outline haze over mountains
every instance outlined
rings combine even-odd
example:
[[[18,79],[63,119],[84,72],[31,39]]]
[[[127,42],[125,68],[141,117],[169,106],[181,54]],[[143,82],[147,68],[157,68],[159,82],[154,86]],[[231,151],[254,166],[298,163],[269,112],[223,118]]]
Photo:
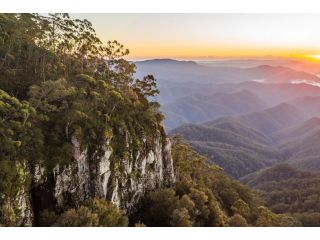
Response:
[[[320,83],[320,79],[316,75],[303,71],[298,71],[289,67],[264,65],[249,68],[213,66],[210,67],[206,65],[199,64],[193,61],[178,61],[170,59],[156,59],[152,60],[148,60],[137,62],[135,62],[137,69],[137,76],[141,77],[149,73],[153,73],[160,81],[163,80],[178,82],[193,82],[196,78],[198,82],[207,83],[239,83],[239,82],[255,80],[274,83],[287,82],[298,80],[303,80]]]
[[[281,163],[286,162],[299,169],[316,171],[320,169],[320,125],[320,80],[313,65],[312,72],[303,69],[301,64],[295,62],[250,60],[244,61],[205,62],[179,61],[168,59],[156,59],[137,62],[137,76],[144,75],[151,72],[157,77],[161,92],[158,99],[165,115],[165,125],[172,135],[178,134],[195,148],[198,152],[207,156],[211,162],[223,167],[228,174],[236,178],[240,178],[259,170]],[[298,71],[291,66],[299,66]]]
[[[184,123],[200,123],[225,116],[242,114],[262,110],[268,107],[271,107],[283,102],[289,102],[299,98],[304,98],[304,100],[300,99],[296,104],[304,105],[303,101],[315,101],[319,100],[305,97],[315,97],[320,96],[320,88],[316,86],[320,83],[320,79],[316,74],[296,70],[287,66],[285,67],[279,66],[269,65],[254,66],[249,68],[224,66],[205,64],[201,64],[191,61],[179,61],[168,59],[156,59],[137,62],[137,78],[152,72],[157,77],[160,90],[160,95],[157,100],[162,104],[162,110],[166,115],[165,124],[168,131]]]
[[[258,97],[247,90],[242,90],[242,91],[231,93],[218,92],[208,95],[199,93],[189,96],[182,97],[170,103],[165,104],[162,108],[167,118],[165,122],[168,129],[186,123],[197,123],[212,120],[224,116],[247,113],[260,110],[265,108],[269,105]]]

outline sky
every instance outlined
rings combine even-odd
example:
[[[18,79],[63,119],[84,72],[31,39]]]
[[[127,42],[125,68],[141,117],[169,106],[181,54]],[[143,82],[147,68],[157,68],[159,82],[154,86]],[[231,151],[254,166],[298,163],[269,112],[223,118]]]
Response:
[[[110,40],[117,40],[126,46],[130,51],[129,59],[164,58],[216,58],[261,57],[271,56],[278,57],[304,57],[320,61],[320,14],[236,14],[231,14],[70,14],[74,17],[87,19],[92,22],[97,34],[103,42]]]

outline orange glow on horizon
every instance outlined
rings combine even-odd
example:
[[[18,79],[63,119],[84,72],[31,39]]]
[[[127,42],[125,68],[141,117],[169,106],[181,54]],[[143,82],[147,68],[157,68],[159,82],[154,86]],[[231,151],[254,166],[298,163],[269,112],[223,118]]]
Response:
[[[144,14],[73,14],[74,17],[91,21],[100,39],[104,42],[111,40],[117,40],[131,51],[127,59],[160,58],[192,59],[227,58],[261,58],[266,57],[295,58],[311,62],[320,62],[320,34],[317,30],[320,14],[204,14]]]
[[[127,46],[131,53],[126,57],[129,59],[140,59],[163,58],[188,59],[210,59],[221,58],[219,59],[228,58],[289,58],[303,60],[311,62],[320,62],[320,54],[317,54],[318,50],[317,49],[307,50],[296,50],[273,48],[268,47],[264,48],[249,48],[221,47],[219,48],[183,46],[177,47],[172,47],[160,46],[153,48],[145,45],[143,46]]]

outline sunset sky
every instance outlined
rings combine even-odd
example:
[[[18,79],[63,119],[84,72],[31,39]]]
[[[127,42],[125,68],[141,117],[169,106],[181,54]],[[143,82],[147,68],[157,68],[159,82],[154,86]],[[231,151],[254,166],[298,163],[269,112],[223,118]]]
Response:
[[[87,19],[91,21],[99,36],[103,41],[112,40],[118,40],[130,49],[129,59],[147,58],[197,58],[252,57],[277,56],[284,57],[310,57],[310,59],[320,59],[320,15],[306,14],[71,14],[75,17]]]

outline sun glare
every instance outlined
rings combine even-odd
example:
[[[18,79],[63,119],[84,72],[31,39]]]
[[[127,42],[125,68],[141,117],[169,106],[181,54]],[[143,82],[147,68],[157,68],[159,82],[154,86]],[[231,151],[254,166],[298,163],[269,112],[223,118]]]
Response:
[[[320,61],[320,54],[315,54],[307,56],[313,60]]]

